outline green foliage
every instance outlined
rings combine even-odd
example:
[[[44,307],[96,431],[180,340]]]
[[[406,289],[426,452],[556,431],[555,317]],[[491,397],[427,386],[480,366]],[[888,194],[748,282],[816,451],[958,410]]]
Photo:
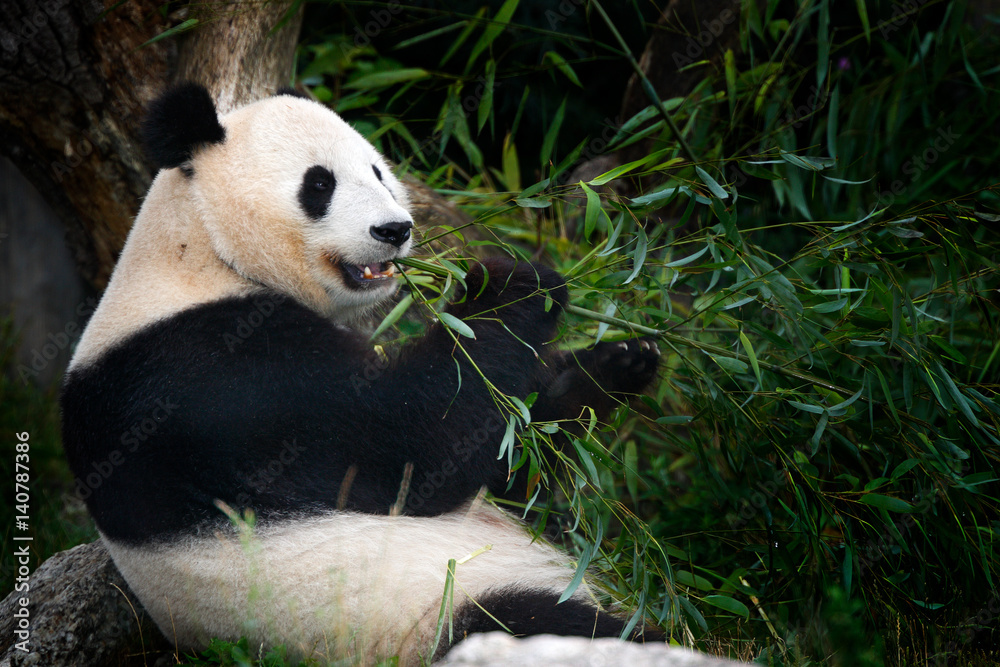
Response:
[[[589,11],[587,31],[549,33],[509,3],[473,14],[426,19],[420,39],[449,43],[440,67],[475,43],[460,74],[422,67],[429,76],[377,90],[366,111],[388,129],[369,133],[377,142],[391,133],[407,139],[381,145],[476,217],[476,229],[434,229],[434,258],[405,261],[413,308],[437,315],[476,252],[545,259],[566,275],[573,294],[560,344],[569,347],[641,334],[658,336],[665,354],[662,382],[632,411],[621,409],[607,425],[584,413],[566,448],[552,445],[557,426],[530,421],[530,400],[508,406],[523,448],[502,447],[517,474],[527,474],[534,492],[521,510],[539,528],[558,523],[583,569],[599,571],[610,595],[662,625],[677,641],[774,664],[871,664],[983,659],[978,649],[996,638],[998,400],[997,234],[1000,146],[988,131],[1000,120],[996,31],[976,31],[959,3],[896,5],[860,0],[848,7],[825,1],[748,5],[740,16],[742,53],[680,64],[703,75],[689,96],[660,100],[621,123],[609,149],[642,147],[643,155],[586,182],[566,182],[573,166],[595,156],[575,104],[559,101],[544,108],[545,129],[534,142],[520,139],[518,127],[538,93],[525,87],[511,115],[497,115],[494,84],[523,74],[505,55],[534,38],[555,40],[539,60],[564,94],[605,85],[581,75],[573,54],[639,52],[644,40],[620,34],[626,17]],[[341,72],[325,72],[323,85],[398,56],[402,72],[412,67],[402,42],[348,58]],[[442,98],[431,132],[408,129],[427,122],[399,108],[403,100]],[[490,97],[462,98],[475,81],[489,82]],[[619,77],[630,73],[629,59],[617,57]],[[469,332],[448,321],[458,345]]]
[[[208,648],[196,656],[188,655],[180,664],[196,667],[317,667],[319,663],[313,661],[293,661],[288,659],[286,647],[282,646],[269,649],[266,653],[262,651],[254,651],[245,637],[236,642],[227,642],[216,639],[212,641]]]

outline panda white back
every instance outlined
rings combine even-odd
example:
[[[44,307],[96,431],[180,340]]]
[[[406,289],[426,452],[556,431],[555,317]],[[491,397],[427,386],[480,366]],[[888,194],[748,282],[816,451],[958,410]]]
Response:
[[[494,391],[522,397],[537,392],[535,420],[574,418],[585,403],[606,414],[624,392],[640,391],[655,375],[657,351],[648,341],[606,344],[573,356],[547,350],[568,291],[558,274],[542,266],[502,258],[471,266],[450,313],[467,321],[477,334],[459,350],[450,331],[436,327],[386,367],[363,336],[348,327],[355,317],[395,293],[392,260],[407,254],[412,243],[404,190],[375,150],[334,113],[312,101],[282,94],[218,117],[205,89],[187,85],[169,92],[153,105],[146,125],[151,152],[163,168],[151,187],[109,286],[78,347],[62,393],[64,443],[70,464],[115,563],[167,638],[185,650],[203,647],[212,637],[288,646],[292,653],[365,662],[398,655],[404,665],[441,654],[450,643],[433,641],[449,560],[455,559],[455,637],[503,626],[522,634],[619,635],[625,623],[597,609],[583,585],[569,601],[555,605],[574,573],[564,556],[481,498],[481,488],[505,494],[510,471],[496,453],[508,418]],[[239,530],[221,508],[256,518],[252,538]],[[111,475],[95,475],[97,461],[116,461]]]

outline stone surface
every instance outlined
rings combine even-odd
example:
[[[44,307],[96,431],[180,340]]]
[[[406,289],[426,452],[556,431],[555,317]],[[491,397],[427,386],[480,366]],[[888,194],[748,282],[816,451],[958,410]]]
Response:
[[[126,665],[133,661],[143,665],[143,651],[156,656],[169,648],[116,569],[102,543],[98,541],[59,553],[45,561],[29,578],[27,592],[13,591],[0,605],[0,667],[36,665],[40,667],[78,667]],[[18,599],[28,597],[30,632],[27,652],[15,649],[17,621],[13,614],[20,608]]]
[[[542,635],[520,639],[500,632],[472,636],[460,643],[446,655],[444,660],[436,664],[442,667],[505,667],[512,665],[527,667],[733,667],[746,663],[722,659],[663,644],[635,644],[612,639],[594,639]]]

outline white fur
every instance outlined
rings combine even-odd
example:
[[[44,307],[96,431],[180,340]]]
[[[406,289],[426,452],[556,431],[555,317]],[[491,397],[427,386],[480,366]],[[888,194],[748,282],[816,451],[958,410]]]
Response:
[[[227,140],[197,151],[190,162],[195,176],[186,178],[179,169],[164,170],[156,177],[128,239],[108,289],[77,348],[71,368],[95,362],[111,345],[141,328],[191,306],[268,287],[278,289],[337,322],[344,322],[394,292],[393,280],[376,290],[348,290],[330,261],[331,255],[355,264],[372,264],[407,254],[411,241],[398,249],[371,238],[370,226],[409,219],[405,191],[375,149],[336,115],[316,103],[279,95],[222,116]],[[523,527],[490,506],[467,507],[459,512],[432,518],[377,516],[340,512],[263,527],[247,545],[231,530],[166,544],[135,546],[106,540],[115,563],[165,635],[183,648],[201,648],[212,636],[235,639],[245,634],[255,643],[285,643],[301,655],[348,656],[361,663],[398,654],[405,665],[430,652],[449,558],[460,559],[489,544],[493,548],[457,567],[456,605],[506,584],[561,593],[574,573],[556,549],[530,538]],[[317,163],[331,170],[337,182],[327,216],[318,221],[308,219],[297,200],[304,172]],[[372,171],[377,164],[383,183]]]
[[[283,291],[322,314],[346,323],[395,292],[396,281],[386,280],[380,289],[349,290],[329,259],[335,257],[353,264],[379,263],[408,254],[412,239],[398,249],[371,238],[370,227],[390,222],[411,221],[406,193],[386,162],[366,140],[331,110],[309,100],[283,95],[259,101],[219,118],[226,131],[226,141],[197,150],[190,162],[195,176],[186,178],[179,169],[162,170],[154,180],[128,238],[108,288],[77,347],[70,368],[92,362],[109,346],[140,328],[190,306],[253,291],[263,285]],[[327,214],[319,222],[309,219],[297,200],[304,173],[316,164],[332,171],[337,182]],[[372,165],[379,167],[383,182],[374,175]]]
[[[134,547],[105,540],[115,563],[162,631],[181,648],[200,648],[213,636],[235,639],[245,634],[253,645],[285,643],[293,653],[373,665],[377,659],[398,655],[402,665],[415,664],[434,653],[432,644],[444,590],[448,559],[459,560],[488,545],[493,547],[456,566],[454,608],[504,585],[562,593],[575,571],[565,564],[565,556],[540,540],[532,541],[525,528],[491,506],[480,503],[440,517],[381,516],[339,512],[263,528],[242,543],[234,530],[165,545]],[[574,596],[585,599],[590,593],[583,585]]]

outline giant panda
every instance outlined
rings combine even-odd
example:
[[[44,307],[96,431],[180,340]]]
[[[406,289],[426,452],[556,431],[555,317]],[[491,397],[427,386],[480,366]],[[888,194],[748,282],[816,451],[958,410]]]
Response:
[[[397,655],[402,665],[433,659],[469,633],[504,628],[519,635],[619,636],[625,623],[598,607],[586,585],[557,605],[575,572],[568,558],[483,498],[482,488],[502,496],[508,488],[508,460],[497,453],[508,422],[503,396],[539,395],[530,412],[534,421],[576,418],[585,404],[606,412],[627,393],[640,392],[655,377],[658,351],[649,340],[604,343],[575,355],[549,350],[568,291],[559,274],[541,265],[503,257],[472,265],[447,311],[470,326],[476,338],[457,338],[440,324],[384,363],[356,322],[397,290],[396,264],[414,245],[406,192],[380,153],[342,119],[318,103],[286,91],[219,116],[206,89],[186,83],[167,91],[151,105],[144,127],[147,148],[159,167],[101,302],[77,345],[61,394],[65,451],[104,542],[127,583],[173,646],[200,649],[212,638],[249,638],[254,645],[285,644],[292,654],[367,662]],[[455,559],[451,632],[434,642],[450,559]]]

